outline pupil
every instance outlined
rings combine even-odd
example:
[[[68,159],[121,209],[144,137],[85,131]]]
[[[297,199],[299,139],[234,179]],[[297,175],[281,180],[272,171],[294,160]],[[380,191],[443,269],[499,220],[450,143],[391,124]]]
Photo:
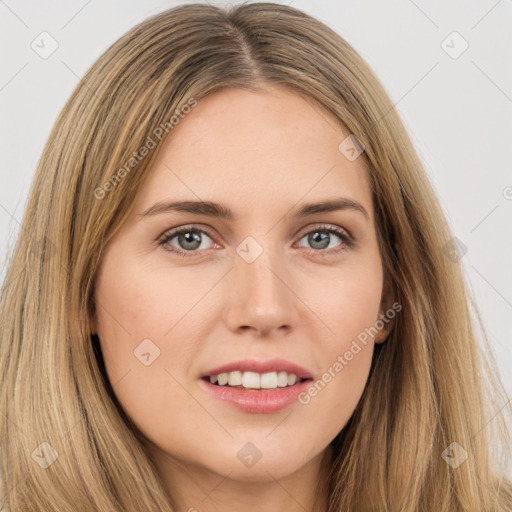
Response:
[[[180,245],[185,249],[195,249],[200,246],[201,239],[200,235],[196,232],[184,232],[186,233],[182,233],[179,237],[180,241]],[[182,245],[181,242],[183,239],[185,242],[185,246]],[[187,246],[188,243],[192,244],[192,246]]]
[[[322,239],[323,237],[323,243],[320,239],[321,247],[319,248],[324,248],[328,247],[329,243],[329,236],[327,233],[317,232],[319,231],[312,233],[309,238],[310,238],[310,243],[316,243],[318,240],[319,242],[318,238]]]

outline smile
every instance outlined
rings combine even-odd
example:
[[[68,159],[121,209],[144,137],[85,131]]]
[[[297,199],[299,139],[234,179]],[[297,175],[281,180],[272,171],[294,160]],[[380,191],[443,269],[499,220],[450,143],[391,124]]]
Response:
[[[281,387],[265,388],[249,388],[242,385],[230,386],[229,384],[219,385],[218,382],[212,383],[209,378],[204,377],[199,379],[199,383],[204,391],[230,407],[237,409],[246,413],[263,414],[276,413],[298,402],[298,398],[301,393],[305,392],[310,385],[312,379],[297,379],[295,383]],[[291,381],[296,377],[292,374],[286,374]],[[248,376],[249,380],[256,379],[254,376]],[[281,382],[284,382],[284,377],[281,375]],[[214,381],[214,375],[210,378]],[[221,377],[224,381],[227,377]],[[258,373],[256,377],[261,378]],[[274,376],[267,379],[274,379]]]
[[[274,371],[261,374],[256,372],[248,371],[243,372],[238,370],[230,372],[224,372],[217,375],[213,375],[209,377],[209,382],[216,385],[234,387],[238,389],[273,389],[282,388],[295,385],[303,380],[297,377],[297,375],[283,371],[278,372]]]

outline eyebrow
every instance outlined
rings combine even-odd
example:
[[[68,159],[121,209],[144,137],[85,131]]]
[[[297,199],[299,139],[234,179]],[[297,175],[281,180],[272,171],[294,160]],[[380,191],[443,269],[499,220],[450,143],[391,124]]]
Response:
[[[200,215],[204,215],[233,221],[236,217],[233,211],[223,205],[209,201],[176,201],[174,202],[158,202],[138,215],[144,218],[150,216],[174,211]],[[296,217],[301,218],[316,214],[344,210],[350,210],[359,212],[363,214],[368,222],[370,219],[367,210],[358,202],[348,198],[341,197],[314,203],[309,203],[302,205],[298,211],[294,214]]]

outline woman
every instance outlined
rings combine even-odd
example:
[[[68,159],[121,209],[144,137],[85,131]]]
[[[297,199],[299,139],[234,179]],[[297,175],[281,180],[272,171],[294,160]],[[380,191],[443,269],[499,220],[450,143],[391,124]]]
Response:
[[[506,455],[507,430],[498,404],[503,403],[502,384],[492,376],[467,305],[469,300],[447,222],[396,111],[376,77],[354,49],[325,25],[294,8],[257,2],[226,11],[203,3],[181,6],[151,17],[128,32],[101,56],[79,84],[57,120],[38,165],[22,228],[2,290],[0,324],[2,388],[0,433],[4,503],[12,511],[230,510],[401,511],[512,511],[512,488],[495,465],[492,447]]]

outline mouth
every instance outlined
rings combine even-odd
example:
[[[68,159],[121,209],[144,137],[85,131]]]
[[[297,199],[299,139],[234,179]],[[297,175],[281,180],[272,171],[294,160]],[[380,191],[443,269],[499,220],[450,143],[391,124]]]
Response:
[[[247,413],[274,413],[284,409],[294,404],[310,385],[313,377],[309,371],[295,363],[281,358],[264,360],[248,359],[231,362],[204,372],[200,377],[199,381],[204,391],[225,404]]]
[[[249,387],[257,384],[254,376],[244,377],[249,385],[239,384],[219,384],[219,376],[221,383],[227,379],[221,374],[217,374],[207,377],[203,377],[199,379],[201,386],[207,394],[214,397],[223,403],[246,413],[258,414],[269,413],[276,413],[298,402],[301,394],[305,392],[310,385],[311,378],[295,378],[288,373],[286,385],[279,386],[279,383],[284,384],[284,376],[281,375],[278,385],[274,387],[275,380],[273,376],[267,377],[260,376],[260,387]],[[263,385],[269,387],[262,387],[261,377],[263,377]],[[239,380],[232,380],[232,382],[239,382]],[[288,385],[288,377],[291,383]]]
[[[313,380],[309,378],[302,378],[293,373],[289,373],[285,371],[260,373],[249,371],[233,371],[231,372],[224,372],[202,377],[203,380],[215,386],[249,391],[266,391],[277,390],[297,386],[305,381]]]

